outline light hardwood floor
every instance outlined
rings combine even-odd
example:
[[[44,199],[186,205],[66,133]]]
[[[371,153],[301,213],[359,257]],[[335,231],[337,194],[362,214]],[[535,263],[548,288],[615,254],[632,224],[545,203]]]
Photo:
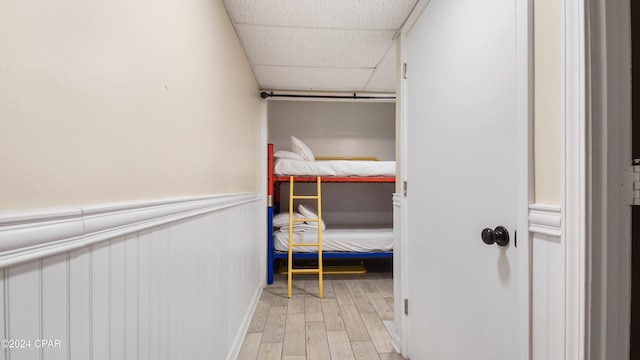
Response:
[[[403,360],[401,356],[394,351],[390,334],[387,327],[393,320],[393,282],[389,272],[356,276],[336,275],[325,275],[323,298],[318,298],[318,285],[317,276],[300,275],[294,276],[292,298],[287,298],[287,276],[276,275],[273,284],[264,289],[237,360],[259,360],[266,359],[289,360]]]

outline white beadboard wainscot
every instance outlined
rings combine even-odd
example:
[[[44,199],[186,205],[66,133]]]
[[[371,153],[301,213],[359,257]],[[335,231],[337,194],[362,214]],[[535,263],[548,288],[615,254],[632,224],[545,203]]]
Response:
[[[532,204],[529,208],[529,230],[531,235],[532,297],[532,307],[531,311],[532,321],[532,360],[563,360],[565,355],[565,250],[562,243],[561,218],[561,210],[559,206],[553,206],[538,204]]]
[[[264,195],[251,193],[168,200],[100,205],[66,209],[54,209],[18,214],[0,213],[0,315],[2,322],[0,338],[30,341],[30,347],[0,349],[0,359],[151,359],[234,359],[238,352],[265,280],[265,240],[266,223]],[[43,347],[39,339],[53,340]]]

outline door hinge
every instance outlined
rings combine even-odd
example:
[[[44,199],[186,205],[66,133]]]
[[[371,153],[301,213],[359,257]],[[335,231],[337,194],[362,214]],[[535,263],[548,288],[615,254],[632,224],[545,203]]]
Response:
[[[407,181],[404,181],[403,184],[403,196],[406,197],[407,195],[407,190],[408,184],[407,186]]]
[[[404,314],[407,315],[408,315],[408,299],[404,299]]]
[[[403,63],[403,78],[406,79],[407,79],[407,63]]]
[[[633,159],[633,165],[628,167],[624,167],[623,182],[622,186],[625,194],[625,205],[640,205],[640,159]]]

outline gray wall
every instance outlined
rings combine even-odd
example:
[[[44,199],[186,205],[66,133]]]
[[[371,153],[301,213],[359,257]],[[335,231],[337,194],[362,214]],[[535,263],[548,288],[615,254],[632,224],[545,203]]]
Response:
[[[382,160],[395,160],[395,103],[349,102],[313,102],[291,101],[269,101],[269,142],[274,144],[275,150],[289,149],[289,142],[290,136],[295,136],[307,144],[316,155],[357,156],[375,156]]]
[[[395,103],[350,102],[270,101],[269,106],[268,132],[269,142],[274,144],[275,150],[289,150],[290,136],[295,136],[307,144],[316,155],[337,156],[375,156],[382,160],[395,160]],[[332,227],[353,224],[367,226],[377,224],[391,225],[393,221],[392,216],[392,194],[394,190],[394,184],[323,184],[323,218],[328,227]],[[296,194],[315,194],[315,184],[302,184],[296,187]],[[282,185],[282,211],[288,210],[288,185]]]

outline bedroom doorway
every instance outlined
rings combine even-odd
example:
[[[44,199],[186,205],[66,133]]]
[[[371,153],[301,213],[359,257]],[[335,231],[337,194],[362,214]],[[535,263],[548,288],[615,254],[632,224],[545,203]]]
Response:
[[[396,159],[395,101],[391,99],[377,100],[351,100],[288,98],[283,99],[269,98],[266,133],[267,144],[272,144],[274,153],[291,150],[292,136],[304,143],[318,160],[332,160],[345,158],[357,161],[392,162]],[[387,233],[389,240],[378,240],[371,235],[341,242],[337,251],[343,252],[344,256],[324,259],[323,263],[330,266],[360,268],[368,274],[377,273],[393,277],[393,206],[392,199],[395,188],[394,182],[371,182],[355,183],[322,183],[322,217],[328,231],[340,230],[369,231]],[[274,218],[279,214],[288,213],[288,183],[284,183],[278,188],[279,193],[274,195]],[[296,194],[315,194],[315,184],[295,183]],[[276,250],[282,250],[278,243],[283,243],[277,225],[274,229],[273,243]],[[276,259],[273,265],[275,274],[282,268],[286,261]],[[309,260],[309,267],[314,265],[313,260]],[[380,246],[380,241],[390,244]]]

